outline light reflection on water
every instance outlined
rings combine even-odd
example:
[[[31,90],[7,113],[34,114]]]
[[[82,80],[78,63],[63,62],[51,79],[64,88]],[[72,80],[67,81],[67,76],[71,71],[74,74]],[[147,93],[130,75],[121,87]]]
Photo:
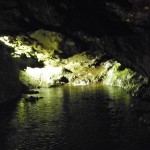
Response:
[[[99,85],[90,85],[88,86],[77,86],[79,87],[66,86],[47,89],[39,89],[40,93],[35,96],[44,97],[35,103],[26,102],[23,97],[18,103],[15,108],[8,113],[6,110],[0,111],[0,119],[3,120],[3,124],[0,125],[0,131],[4,134],[0,134],[0,138],[1,142],[0,146],[7,150],[47,150],[45,149],[54,150],[88,150],[99,150],[97,149],[106,150],[131,150],[129,149],[135,150],[143,148],[148,145],[146,140],[148,135],[145,134],[145,131],[138,122],[137,118],[134,112],[130,107],[132,99],[123,89]],[[26,97],[27,95],[22,96]],[[143,142],[143,138],[145,141]]]

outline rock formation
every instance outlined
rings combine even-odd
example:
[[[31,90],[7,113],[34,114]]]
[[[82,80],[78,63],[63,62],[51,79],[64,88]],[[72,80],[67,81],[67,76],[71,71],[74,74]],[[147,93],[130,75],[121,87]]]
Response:
[[[69,83],[77,85],[86,84],[103,81],[103,83],[116,86],[119,86],[127,90],[133,94],[148,89],[149,85],[150,68],[149,66],[150,58],[149,45],[150,33],[149,29],[150,23],[150,4],[148,0],[122,0],[117,1],[107,0],[96,1],[88,0],[73,1],[61,0],[56,1],[40,0],[37,1],[33,0],[2,0],[0,3],[0,34],[1,40],[7,45],[14,48],[14,51],[7,48],[1,42],[1,77],[0,81],[3,83],[6,79],[2,78],[8,78],[8,82],[5,82],[7,88],[4,86],[1,87],[1,101],[6,101],[18,95],[19,87],[19,78],[27,87],[47,87]],[[7,94],[8,90],[12,89],[11,94]],[[14,63],[18,64],[19,71],[17,71],[17,67]],[[34,75],[35,71],[37,72],[35,79]],[[147,88],[142,88],[147,85]],[[4,95],[9,95],[8,98]]]

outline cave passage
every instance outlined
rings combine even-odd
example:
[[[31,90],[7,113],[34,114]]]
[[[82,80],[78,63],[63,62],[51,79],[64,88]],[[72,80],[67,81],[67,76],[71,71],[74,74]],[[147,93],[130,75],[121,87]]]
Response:
[[[149,150],[150,148],[150,80],[150,22],[150,0],[144,0],[69,0],[37,0],[0,0],[0,149],[3,150]]]

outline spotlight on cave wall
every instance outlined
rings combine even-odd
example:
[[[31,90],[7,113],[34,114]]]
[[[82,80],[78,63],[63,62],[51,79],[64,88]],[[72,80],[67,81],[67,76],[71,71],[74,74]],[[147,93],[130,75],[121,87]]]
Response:
[[[62,67],[57,67],[47,66],[43,68],[35,68],[27,67],[24,71],[20,71],[20,78],[21,82],[25,84],[27,86],[32,88],[43,87],[50,87],[55,84],[57,84],[57,83],[62,76],[62,71],[63,71]]]

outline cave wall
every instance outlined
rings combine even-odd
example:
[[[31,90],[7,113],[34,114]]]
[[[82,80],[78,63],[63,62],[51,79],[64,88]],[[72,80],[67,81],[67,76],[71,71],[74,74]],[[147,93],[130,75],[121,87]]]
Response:
[[[117,36],[106,38],[106,50],[109,55],[116,59],[120,62],[126,66],[143,75],[149,77],[150,75],[150,63],[149,65],[150,59],[150,47],[149,43],[150,35],[149,33],[143,33],[139,36],[135,35]]]
[[[6,102],[10,100],[14,100],[19,96],[21,91],[20,87],[19,78],[19,72],[17,68],[16,64],[12,58],[10,56],[10,52],[9,54],[8,48],[1,43],[0,44],[0,103]]]
[[[150,50],[149,52],[150,47],[149,43],[150,37],[150,32],[149,28],[150,24],[150,4],[149,0],[100,0],[102,1],[96,0],[97,1],[89,0],[79,0],[81,1],[74,0],[70,1],[66,0],[58,0],[54,1],[42,0],[34,1],[36,0],[0,0],[0,36],[7,35],[14,35],[25,34],[34,31],[38,29],[44,29],[61,33],[66,36],[68,36],[75,40],[85,43],[81,49],[86,48],[85,50],[97,50],[104,51],[112,58],[114,58],[126,66],[132,69],[145,76],[150,77]],[[1,50],[0,59],[1,63],[0,70],[1,80],[0,78],[1,86],[1,92],[0,97],[1,101],[6,101],[10,98],[15,98],[18,94],[18,75],[17,68],[14,62],[7,51],[7,48],[1,45]],[[88,44],[86,42],[91,40],[92,42]],[[87,44],[88,47],[84,46]]]
[[[23,1],[15,0],[2,0],[0,3],[0,34],[18,34],[18,33],[34,31],[37,29],[43,28],[49,30],[58,32],[72,36],[72,34],[80,31],[88,35],[87,38],[91,36],[105,39],[104,40],[104,45],[100,44],[100,50],[103,46],[106,52],[112,57],[118,60],[122,63],[146,76],[150,76],[150,69],[149,65],[150,59],[149,45],[150,33],[149,29],[150,23],[150,2],[147,0],[114,0],[100,0],[102,1],[82,0],[78,1],[74,0],[70,1],[64,0],[51,1],[45,0],[21,0]]]

